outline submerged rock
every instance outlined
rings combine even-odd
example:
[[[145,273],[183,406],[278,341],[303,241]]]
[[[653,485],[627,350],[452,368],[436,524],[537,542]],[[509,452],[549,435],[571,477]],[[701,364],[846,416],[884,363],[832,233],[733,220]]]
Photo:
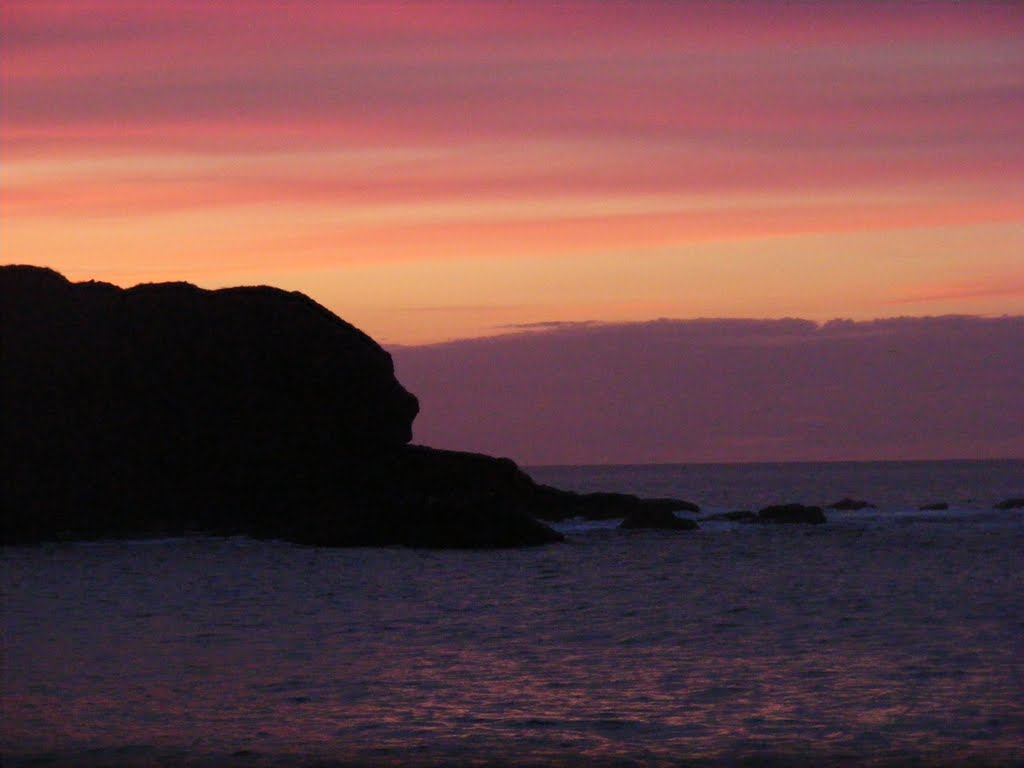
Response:
[[[819,524],[827,522],[822,508],[815,506],[807,506],[795,503],[769,506],[759,510],[757,517],[754,522],[772,524]]]
[[[712,515],[698,519],[698,522],[713,521],[744,522],[751,522],[757,519],[757,514],[748,510],[737,510]]]
[[[1013,509],[1024,508],[1024,498],[1008,498],[994,505],[994,509],[1005,510],[1009,510]]]
[[[866,501],[846,497],[827,506],[827,508],[839,511],[857,511],[865,509],[878,509],[875,505]]]

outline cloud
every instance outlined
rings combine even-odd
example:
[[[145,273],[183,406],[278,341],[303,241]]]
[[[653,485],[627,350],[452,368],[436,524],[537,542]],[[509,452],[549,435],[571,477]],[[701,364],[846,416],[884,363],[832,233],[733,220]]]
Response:
[[[993,297],[1013,297],[1024,298],[1024,273],[1018,275],[1008,274],[997,280],[972,280],[944,283],[936,283],[919,286],[912,290],[906,291],[891,302],[898,304],[905,304]]]
[[[777,151],[801,148],[879,150],[888,147],[945,149],[982,140],[1012,151],[1021,114],[1021,15],[992,4],[980,12],[950,2],[900,6],[837,4],[824,13],[787,4],[645,4],[351,3],[237,3],[155,4],[14,2],[5,12],[5,127],[11,151],[49,141],[75,145],[295,143],[333,141],[338,144],[568,137],[673,139]]]
[[[399,379],[421,398],[421,414],[415,426],[415,439],[427,444],[507,455],[528,464],[676,462],[680,461],[829,460],[1024,457],[1020,420],[1024,410],[1024,317],[990,318],[950,316],[817,324],[803,320],[665,320],[634,324],[567,324],[491,338],[393,350]]]
[[[501,330],[512,331],[546,331],[561,330],[593,327],[599,321],[540,321],[524,323],[514,323],[496,327]]]

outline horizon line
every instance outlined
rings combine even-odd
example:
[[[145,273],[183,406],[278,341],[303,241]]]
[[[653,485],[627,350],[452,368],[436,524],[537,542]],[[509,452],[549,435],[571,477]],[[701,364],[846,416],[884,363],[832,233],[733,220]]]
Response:
[[[605,468],[620,468],[694,466],[792,465],[849,464],[927,464],[950,463],[1024,463],[1024,456],[1018,457],[982,458],[902,459],[836,459],[814,460],[809,459],[789,460],[755,460],[721,461],[700,460],[688,461],[622,462],[570,464],[561,463],[551,464],[517,464],[522,470],[537,469]]]

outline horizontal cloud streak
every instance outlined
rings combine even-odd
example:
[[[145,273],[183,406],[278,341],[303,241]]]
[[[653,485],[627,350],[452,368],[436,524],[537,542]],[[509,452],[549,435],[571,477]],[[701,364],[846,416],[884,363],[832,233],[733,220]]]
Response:
[[[901,300],[908,312],[1022,312],[1019,296],[926,290],[928,286],[1012,282],[1024,218],[1024,47],[1024,16],[1015,4],[897,3],[449,2],[150,2],[11,0],[2,5],[4,39],[1,124],[4,259],[52,266],[79,279],[190,279],[206,283],[271,282],[306,291],[376,335],[407,341],[481,335],[500,325],[555,319],[642,319],[658,313],[787,314],[874,316]],[[414,306],[440,307],[429,323],[401,317]],[[459,312],[468,294],[481,313]],[[839,298],[835,285],[856,287]]]
[[[893,300],[893,303],[917,303],[940,300],[954,300],[984,297],[1012,297],[1024,300],[1024,265],[1015,273],[1009,273],[994,280],[975,280],[938,284],[934,283],[918,287]]]
[[[915,198],[926,203],[990,197],[993,186],[1004,189],[1003,206],[1011,203],[1019,214],[1024,192],[1006,185],[1006,160],[968,150],[948,153],[946,166],[937,166],[918,148],[868,159],[803,152],[797,159],[766,153],[727,152],[672,144],[640,151],[632,142],[598,144],[537,143],[508,148],[493,144],[450,148],[414,148],[357,152],[195,153],[120,156],[109,160],[74,158],[18,162],[7,170],[5,203],[11,213],[30,215],[91,215],[115,209],[147,211],[280,200],[347,205],[388,205],[435,200],[442,204],[466,200],[522,201],[522,205],[544,197],[636,199],[633,209],[646,207],[644,201],[690,196],[689,207],[702,195],[701,208],[739,208],[757,197],[774,206],[804,200],[809,207],[820,199],[872,200],[885,205],[913,198],[904,190],[909,183],[920,186]],[[939,185],[955,174],[958,193]],[[961,164],[970,171],[952,173]]]
[[[983,14],[946,3],[896,7],[833,4],[818,13],[769,3],[737,7],[643,4],[610,11],[600,3],[536,6],[463,3],[380,5],[303,3],[266,5],[261,14],[248,5],[139,6],[130,12],[109,3],[66,5],[16,3],[7,11],[6,126],[16,150],[39,130],[63,124],[68,142],[130,140],[134,130],[149,142],[178,141],[189,135],[200,146],[231,130],[243,143],[249,133],[264,140],[293,141],[288,124],[326,124],[340,140],[435,140],[519,136],[672,136],[844,146],[874,146],[900,140],[962,142],[964,131],[1009,145],[1021,113],[1024,54],[1020,50],[1021,15],[989,5]]]

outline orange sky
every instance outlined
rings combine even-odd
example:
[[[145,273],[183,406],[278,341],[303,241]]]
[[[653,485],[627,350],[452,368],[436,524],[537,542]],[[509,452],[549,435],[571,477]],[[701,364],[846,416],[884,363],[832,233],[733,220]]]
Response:
[[[623,321],[667,317],[876,317],[951,313],[1023,314],[1024,298],[1024,5],[1013,3],[515,3],[125,2],[10,0],[4,3],[0,261],[50,265],[74,279],[102,279],[121,284],[184,278],[207,287],[262,282],[306,292],[387,345],[492,334],[513,326],[548,321]]]

